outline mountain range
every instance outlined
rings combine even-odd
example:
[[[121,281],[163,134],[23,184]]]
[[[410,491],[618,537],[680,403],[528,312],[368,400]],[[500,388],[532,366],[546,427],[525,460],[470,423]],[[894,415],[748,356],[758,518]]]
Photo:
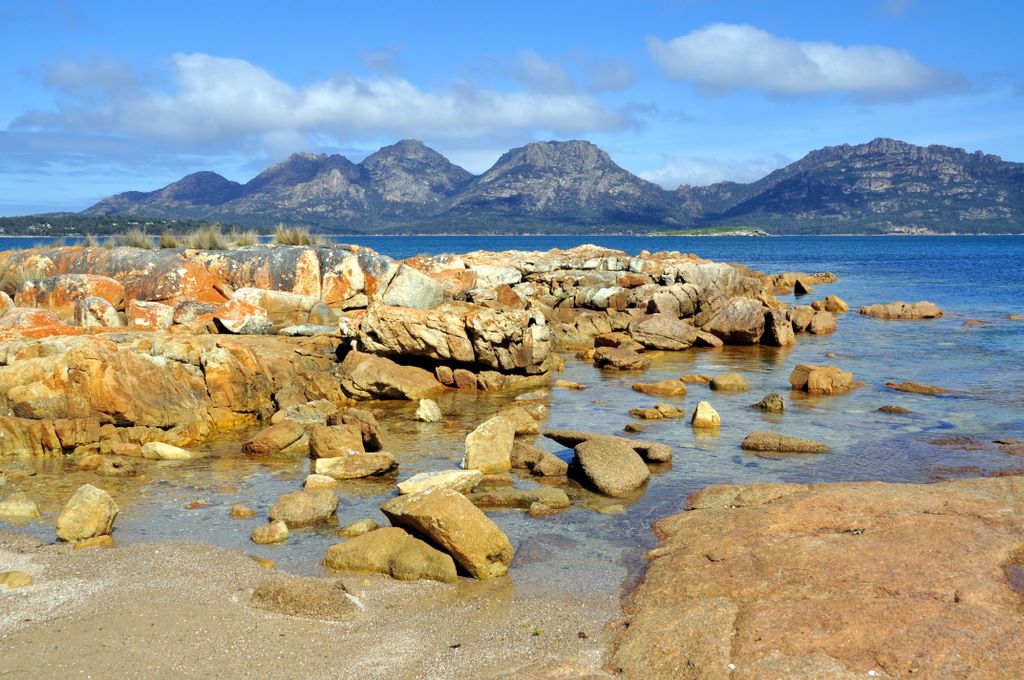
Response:
[[[719,182],[714,185],[666,190],[621,168],[602,149],[584,140],[539,142],[509,150],[485,173],[475,176],[417,140],[406,140],[384,147],[357,164],[340,155],[298,153],[268,168],[243,185],[211,172],[197,172],[154,192],[125,192],[99,201],[83,214],[217,220],[264,228],[279,223],[308,225],[318,230],[342,233],[410,233],[535,231],[557,233],[642,232],[714,227],[759,227],[774,233],[875,233],[924,231],[970,233],[1024,232],[1024,163],[1007,162],[996,156],[938,145],[924,147],[882,137],[865,144],[825,147],[752,183]]]

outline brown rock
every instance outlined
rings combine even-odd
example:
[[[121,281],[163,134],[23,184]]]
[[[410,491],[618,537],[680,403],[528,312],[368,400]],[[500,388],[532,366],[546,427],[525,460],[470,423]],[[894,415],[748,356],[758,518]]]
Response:
[[[505,472],[511,468],[511,456],[515,434],[515,423],[506,417],[498,415],[484,422],[465,438],[465,452],[461,467],[468,470],[478,470],[486,474]],[[532,424],[536,422],[527,416]]]
[[[685,383],[698,384],[709,384],[713,380],[711,376],[701,374],[697,375],[691,374],[686,374],[681,376],[680,380]]]
[[[231,506],[229,514],[232,519],[248,519],[257,515],[256,511],[239,502]]]
[[[597,367],[601,368],[621,370],[646,370],[650,365],[650,360],[629,349],[606,347],[599,347],[594,354],[594,362]]]
[[[759,431],[748,434],[741,443],[741,448],[752,451],[780,453],[824,453],[829,451],[829,447],[823,443],[808,439],[783,435],[772,432]]]
[[[582,384],[562,379],[558,379],[552,385],[552,387],[557,388],[565,389],[573,391],[581,391],[586,390],[586,386]]]
[[[910,485],[872,482],[810,485],[766,485],[711,487],[691,498],[691,511],[659,520],[654,528],[662,543],[650,554],[645,579],[624,607],[627,620],[612,652],[612,668],[627,678],[659,679],[731,677],[746,680],[765,678],[963,677],[1010,678],[1024,665],[1024,648],[1018,642],[1020,596],[1007,583],[1019,573],[1019,549],[1024,540],[1019,499],[1024,492],[1024,478],[1012,477]],[[698,495],[715,502],[699,503]]]
[[[132,300],[129,304],[126,311],[127,325],[130,329],[137,330],[156,331],[169,329],[173,322],[174,308],[158,302],[152,302],[137,300]]]
[[[792,389],[818,395],[833,395],[848,391],[853,387],[853,374],[834,366],[825,366],[798,364],[793,370],[789,378]]]
[[[789,318],[787,312],[780,310],[769,310],[765,312],[765,329],[764,334],[761,340],[762,344],[781,347],[793,345],[796,341],[792,323]]]
[[[710,388],[715,391],[736,392],[745,391],[749,389],[749,385],[742,375],[732,372],[713,377],[710,383]]]
[[[783,412],[785,408],[785,401],[779,393],[773,392],[767,395],[758,402],[750,406],[768,413],[778,414]]]
[[[296,442],[305,435],[305,427],[300,423],[287,419],[279,422],[262,431],[253,438],[243,444],[242,450],[248,454],[259,455],[268,455],[280,453]]]
[[[447,489],[432,489],[420,493],[399,496],[382,505],[381,509],[391,522],[427,539],[450,554],[456,562],[476,578],[486,579],[504,576],[514,556],[513,547],[504,533],[463,495]]]
[[[406,581],[426,579],[450,583],[457,581],[456,565],[450,556],[411,536],[403,529],[395,527],[374,530],[328,548],[324,563],[325,567],[338,570],[387,574],[393,578]]]
[[[324,425],[311,428],[309,432],[309,447],[311,458],[329,458],[365,452],[361,430],[357,425],[344,425],[328,426]]]
[[[821,300],[815,300],[811,305],[813,309],[817,310],[826,311],[834,314],[847,312],[849,308],[848,304],[843,300],[837,296],[833,295],[829,295]]]
[[[702,329],[713,334],[729,344],[755,344],[759,342],[764,333],[765,319],[762,304],[757,300],[746,298],[732,298],[703,325]]]
[[[382,433],[379,425],[374,415],[369,410],[351,408],[328,417],[328,424],[332,426],[339,425],[350,425],[357,426],[360,430],[365,451],[370,452],[378,451],[383,448]]]
[[[884,405],[878,408],[880,412],[892,414],[903,415],[911,413],[911,411],[905,407],[900,406],[896,405]]]
[[[658,409],[651,407],[638,407],[632,409],[628,412],[629,416],[635,418],[643,420],[658,420],[664,417],[663,413]]]
[[[314,578],[306,578],[283,574],[264,579],[258,584],[249,600],[252,607],[287,615],[319,620],[338,621],[350,620],[359,614],[359,607],[348,595],[345,587],[340,581]]]
[[[380,528],[376,521],[368,518],[364,518],[348,524],[336,531],[337,537],[350,538],[354,538],[378,529]]]
[[[304,527],[327,521],[333,516],[339,501],[337,494],[332,490],[327,489],[317,490],[292,492],[279,497],[270,510],[269,516],[272,521],[282,521],[290,528]]]
[[[688,392],[685,384],[682,380],[667,379],[656,383],[639,383],[631,385],[633,390],[644,394],[663,397],[676,396],[685,396]]]
[[[534,435],[540,433],[540,428],[537,422],[528,411],[519,406],[511,406],[500,411],[497,415],[505,418],[512,422],[515,436]]]
[[[119,327],[124,325],[113,304],[100,297],[84,297],[75,302],[73,314],[74,324],[83,328],[108,328]]]
[[[523,489],[511,487],[493,488],[484,491],[477,490],[465,495],[471,502],[479,507],[492,508],[513,508],[528,509],[535,503],[542,503],[551,509],[563,509],[569,507],[570,503],[569,498],[563,490],[551,487],[539,487],[528,489]]]
[[[264,545],[279,543],[287,540],[289,536],[288,524],[282,520],[275,520],[267,524],[259,526],[251,532],[250,539],[253,543]]]
[[[811,318],[810,324],[808,328],[808,332],[815,335],[820,335],[832,333],[836,330],[836,320],[832,313],[825,311],[816,311]]]
[[[633,340],[650,349],[675,350],[685,349],[693,345],[698,331],[692,324],[672,314],[658,313],[638,317],[632,320],[629,325],[629,334]]]
[[[110,533],[115,519],[120,509],[107,492],[86,483],[79,487],[63,509],[57,521],[56,532],[59,540],[72,542]]]

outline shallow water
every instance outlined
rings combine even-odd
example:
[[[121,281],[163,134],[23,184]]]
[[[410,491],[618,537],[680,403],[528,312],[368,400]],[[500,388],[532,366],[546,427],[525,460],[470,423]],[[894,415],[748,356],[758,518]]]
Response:
[[[928,299],[947,310],[944,319],[924,321],[882,321],[848,313],[839,317],[837,332],[830,336],[801,335],[795,348],[732,348],[660,354],[646,373],[604,373],[569,356],[564,378],[587,385],[587,391],[551,390],[550,415],[544,426],[621,433],[630,408],[668,400],[691,412],[697,400],[710,399],[724,423],[718,435],[696,435],[685,419],[654,421],[637,437],[673,445],[675,462],[657,469],[642,496],[620,504],[571,485],[572,508],[552,517],[532,519],[519,510],[489,513],[514,541],[520,555],[511,574],[516,587],[529,592],[554,592],[566,589],[612,592],[640,570],[644,551],[654,545],[650,522],[681,510],[688,493],[712,483],[801,482],[872,480],[920,482],[1023,468],[1024,460],[991,443],[994,438],[1024,438],[1024,323],[1007,320],[1007,314],[1024,312],[1024,237],[683,239],[593,237],[594,242],[631,251],[679,249],[768,271],[835,271],[840,281],[819,287],[809,299],[836,293],[855,309],[868,303]],[[334,542],[334,526],[295,531],[283,546],[254,546],[247,538],[277,496],[299,488],[310,466],[307,458],[249,459],[239,452],[247,433],[238,433],[205,446],[209,457],[191,464],[136,462],[148,481],[99,479],[123,507],[115,531],[119,541],[195,538],[271,558],[292,571],[318,574],[325,549]],[[439,400],[447,422],[429,425],[412,420],[415,404],[376,403],[388,448],[400,460],[398,479],[459,464],[465,434],[516,396],[451,394]],[[582,241],[577,237],[531,237],[518,240],[381,238],[360,240],[392,256],[474,249],[569,247]],[[59,507],[80,483],[98,479],[90,473],[52,474],[61,462],[43,461],[37,476],[8,484],[1,496],[17,485],[41,502],[44,519],[24,529],[50,541]],[[787,377],[796,363],[829,363],[853,372],[866,385],[844,396],[814,398],[788,393]],[[685,398],[658,399],[631,391],[630,385],[695,373],[718,374],[730,370],[744,374],[751,391],[725,395],[694,384]],[[755,428],[824,440],[833,450],[825,455],[761,458],[741,451],[739,441]],[[341,485],[340,525],[368,516],[385,523],[377,507],[394,493],[394,477],[383,481],[352,481]],[[898,393],[883,388],[886,381],[910,380],[956,390],[959,394],[939,397]],[[782,416],[766,416],[748,406],[773,390],[784,394],[788,408]],[[227,508],[242,501],[261,514],[252,520],[230,520]],[[910,408],[910,415],[890,415],[876,410],[887,403]],[[567,458],[571,453],[542,438],[537,443]],[[538,481],[516,471],[516,485],[529,486]],[[991,322],[980,328],[963,327],[966,318]],[[188,511],[186,503],[206,499],[210,505]]]

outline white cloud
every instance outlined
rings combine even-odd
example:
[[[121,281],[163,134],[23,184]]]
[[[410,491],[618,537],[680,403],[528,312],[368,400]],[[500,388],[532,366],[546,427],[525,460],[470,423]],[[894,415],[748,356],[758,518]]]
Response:
[[[779,37],[749,25],[716,23],[668,41],[651,36],[647,40],[648,50],[652,58],[670,78],[692,83],[701,93],[719,95],[738,90],[761,90],[775,96],[809,96],[827,93],[843,93],[875,100],[902,100],[962,87],[962,79],[942,70],[921,63],[905,50],[873,45],[842,46],[829,42],[798,41]]]
[[[701,157],[692,157],[674,156],[666,158],[663,165],[658,168],[637,173],[643,178],[660,185],[667,189],[673,190],[681,185],[704,186],[725,180],[744,183],[755,181],[790,162],[784,155],[774,155],[730,163]]]
[[[344,75],[303,85],[287,84],[264,69],[244,60],[197,53],[173,55],[164,87],[130,77],[104,63],[74,64],[66,61],[49,68],[45,82],[61,94],[57,112],[27,112],[11,125],[16,129],[46,128],[194,144],[220,143],[228,145],[262,139],[273,140],[326,134],[343,141],[369,135],[393,137],[413,136],[447,140],[467,140],[542,133],[569,135],[626,128],[635,124],[627,112],[607,107],[586,93],[557,88],[560,76],[539,58],[519,59],[530,77],[551,87],[508,91],[484,88],[466,82],[428,91],[399,76],[384,74],[362,77]]]

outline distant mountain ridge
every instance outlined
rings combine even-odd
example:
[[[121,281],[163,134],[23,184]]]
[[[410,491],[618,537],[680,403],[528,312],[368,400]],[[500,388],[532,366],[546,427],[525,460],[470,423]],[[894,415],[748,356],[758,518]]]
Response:
[[[1024,232],[1024,164],[1004,161],[997,156],[937,145],[923,147],[882,137],[866,144],[825,147],[748,185],[731,182],[666,190],[621,168],[600,148],[584,140],[537,142],[508,151],[487,171],[476,177],[418,140],[406,140],[384,147],[357,164],[340,155],[296,153],[241,185],[212,172],[197,172],[154,192],[129,192],[109,197],[87,209],[84,214],[223,220],[262,228],[279,222],[308,224],[319,230],[349,232],[507,231],[506,227],[535,231],[566,232],[658,231],[709,226],[761,227],[773,233],[871,233],[914,230],[968,233]]]

